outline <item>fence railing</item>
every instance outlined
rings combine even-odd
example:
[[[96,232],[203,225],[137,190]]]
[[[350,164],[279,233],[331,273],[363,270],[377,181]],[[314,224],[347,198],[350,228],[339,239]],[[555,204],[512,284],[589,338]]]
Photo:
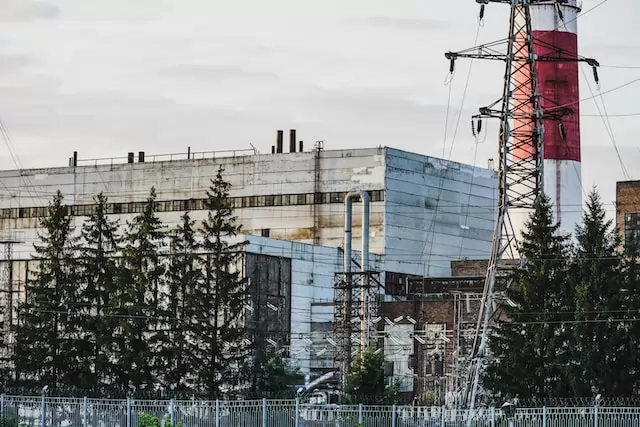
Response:
[[[350,406],[306,404],[296,400],[220,401],[174,400],[139,400],[135,399],[117,400],[78,398],[8,396],[2,395],[0,399],[0,427],[140,427],[139,416],[144,413],[157,417],[161,426],[204,427],[436,427],[466,427],[470,418],[473,427],[499,427],[503,426],[526,427],[623,427],[640,426],[640,407],[560,407],[520,408],[509,418],[498,408],[481,408],[472,412],[434,407],[396,406]]]

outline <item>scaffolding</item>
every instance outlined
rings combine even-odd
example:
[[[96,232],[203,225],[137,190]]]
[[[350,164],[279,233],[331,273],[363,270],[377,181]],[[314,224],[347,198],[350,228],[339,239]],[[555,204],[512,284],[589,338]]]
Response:
[[[340,372],[341,382],[343,388],[350,372],[352,361],[359,351],[363,351],[378,339],[375,319],[378,315],[379,302],[377,290],[380,284],[377,277],[378,273],[369,271],[336,273],[334,280],[335,301],[334,314],[334,334],[336,341],[336,348],[334,361]],[[357,344],[354,350],[353,343]]]

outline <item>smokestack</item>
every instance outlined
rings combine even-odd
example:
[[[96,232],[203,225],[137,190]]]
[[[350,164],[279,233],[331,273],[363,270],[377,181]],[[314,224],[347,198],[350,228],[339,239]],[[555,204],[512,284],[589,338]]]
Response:
[[[77,166],[78,158],[78,153],[79,152],[75,151],[73,153],[73,164],[71,164],[75,167]]]
[[[128,163],[134,163],[134,154],[133,152],[129,152],[128,155]]]
[[[188,146],[187,157],[187,159],[191,159],[191,148],[192,147]]]
[[[290,151],[291,153],[295,153],[296,151],[296,131],[295,129],[291,129],[290,132]]]
[[[275,145],[272,145],[271,150],[272,148],[271,152],[273,155],[276,151],[276,149]]]
[[[145,159],[145,153],[144,151],[140,151],[138,154],[138,162],[140,163],[144,163]]]
[[[303,152],[304,151],[303,148],[303,141],[301,141],[303,140],[299,141],[299,152]]]
[[[276,153],[282,153],[283,151],[283,134],[284,136],[283,130],[278,130],[277,132],[277,136]]]

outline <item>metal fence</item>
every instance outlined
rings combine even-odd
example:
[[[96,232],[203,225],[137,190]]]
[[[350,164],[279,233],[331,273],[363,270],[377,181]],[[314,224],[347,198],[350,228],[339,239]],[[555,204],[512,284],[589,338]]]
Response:
[[[531,426],[536,427],[622,427],[640,426],[640,407],[583,407],[523,408],[517,409],[512,417],[507,417],[500,409],[482,408],[472,413],[436,407],[390,406],[349,406],[304,404],[298,401],[277,401],[273,400],[251,401],[139,400],[134,399],[114,400],[77,398],[31,397],[2,395],[0,399],[0,427],[140,427],[139,416],[144,413],[158,417],[161,426],[204,427],[446,427],[468,426],[469,417],[473,427]]]

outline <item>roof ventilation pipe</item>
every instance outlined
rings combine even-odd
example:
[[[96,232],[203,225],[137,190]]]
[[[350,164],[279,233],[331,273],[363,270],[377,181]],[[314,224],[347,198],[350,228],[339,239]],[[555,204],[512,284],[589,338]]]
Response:
[[[361,268],[362,272],[368,271],[369,257],[369,235],[370,201],[368,193],[364,191],[348,193],[345,198],[345,240],[344,263],[344,273],[351,273],[352,255],[352,213],[353,209],[352,205],[354,199],[360,198],[362,202],[362,231]]]

